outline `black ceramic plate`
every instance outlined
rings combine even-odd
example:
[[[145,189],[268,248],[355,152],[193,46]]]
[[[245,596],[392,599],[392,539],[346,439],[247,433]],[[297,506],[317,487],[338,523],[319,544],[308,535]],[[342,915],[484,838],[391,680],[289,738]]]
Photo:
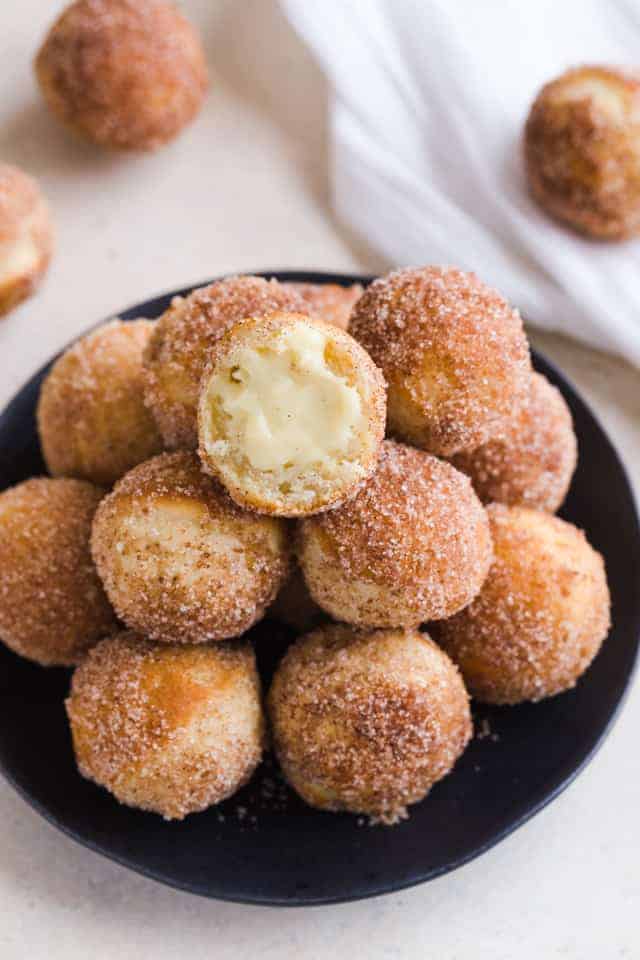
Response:
[[[557,370],[538,355],[534,365],[561,389],[571,408],[579,440],[580,462],[562,515],[585,529],[592,544],[604,554],[613,598],[613,630],[590,670],[573,691],[536,705],[476,710],[476,729],[491,734],[475,738],[453,772],[413,809],[408,820],[393,828],[362,826],[354,816],[325,814],[306,807],[286,790],[270,768],[263,766],[247,789],[219,807],[174,823],[118,805],[110,795],[82,779],[75,770],[63,705],[70,675],[64,670],[43,670],[0,648],[0,766],[7,778],[40,813],[79,842],[143,874],[194,893],[234,901],[279,905],[318,904],[350,900],[400,889],[450,871],[491,847],[532,816],[567,786],[598,748],[611,724],[631,677],[640,633],[640,591],[636,588],[640,561],[640,532],[631,489],[615,450],[589,409]],[[33,415],[44,369],[26,384],[0,418],[0,489],[43,471]],[[265,678],[289,639],[275,624],[264,623],[253,631]],[[170,293],[123,312],[124,319],[158,316],[170,303]],[[280,273],[280,279],[349,283],[367,278],[305,273]]]

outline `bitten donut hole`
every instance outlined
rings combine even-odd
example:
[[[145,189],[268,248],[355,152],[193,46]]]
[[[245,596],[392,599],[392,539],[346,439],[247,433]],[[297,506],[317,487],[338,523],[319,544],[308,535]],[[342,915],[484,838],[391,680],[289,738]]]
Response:
[[[276,310],[295,311],[302,308],[303,302],[294,291],[275,281],[253,276],[234,276],[192,291],[186,298],[176,297],[157,322],[145,354],[145,401],[152,411],[167,449],[196,449],[198,445],[197,415],[200,384],[210,359],[212,349],[225,330],[247,317],[263,316]]]
[[[216,462],[221,479],[232,488],[239,485],[255,500],[288,498],[290,511],[313,504],[322,485],[358,481],[364,474],[361,461],[368,457],[372,441],[366,400],[368,391],[363,392],[352,357],[332,339],[330,331],[305,322],[293,323],[270,331],[268,337],[239,343],[203,383],[200,404],[201,449]]]
[[[52,252],[53,240],[51,223],[46,203],[38,183],[18,168],[7,164],[0,164],[0,315],[7,313],[34,292],[47,269]]]
[[[362,407],[357,390],[345,377],[334,371],[325,335],[317,330],[297,328],[283,331],[282,336],[270,347],[241,349],[236,356],[236,361],[227,371],[223,369],[210,383],[210,403],[213,416],[224,425],[225,441],[255,470],[299,475],[309,469],[334,469],[337,461],[349,451],[362,421]],[[279,486],[290,489],[290,482],[286,479]]]

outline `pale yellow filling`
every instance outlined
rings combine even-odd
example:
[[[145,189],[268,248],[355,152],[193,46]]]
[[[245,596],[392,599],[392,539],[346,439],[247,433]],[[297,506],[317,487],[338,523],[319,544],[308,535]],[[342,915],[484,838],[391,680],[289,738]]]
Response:
[[[242,347],[234,354],[234,365],[214,378],[209,387],[209,396],[214,398],[225,420],[226,438],[242,451],[252,468],[258,471],[290,470],[296,473],[317,465],[329,466],[334,458],[346,454],[353,440],[366,425],[358,390],[328,366],[325,357],[328,339],[322,331],[301,325],[282,330],[273,343],[262,347]]]

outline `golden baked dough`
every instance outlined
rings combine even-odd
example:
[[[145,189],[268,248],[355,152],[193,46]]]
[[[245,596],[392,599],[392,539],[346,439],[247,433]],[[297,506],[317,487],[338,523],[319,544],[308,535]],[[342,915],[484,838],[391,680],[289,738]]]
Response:
[[[53,248],[53,233],[47,204],[37,182],[17,167],[0,163],[0,315],[7,313],[34,292],[48,268]]]
[[[208,84],[206,60],[198,34],[176,7],[161,0],[77,0],[65,9],[50,29],[36,57],[35,70],[42,94],[54,114],[71,130],[98,145],[112,149],[140,151],[155,149],[174,138],[195,116],[201,107]]]
[[[450,616],[469,603],[480,590],[493,558],[487,516],[467,477],[448,464],[425,452],[391,441],[385,441],[376,472],[357,495],[337,509],[301,520],[298,530],[298,556],[311,597],[336,620],[363,626],[413,626],[428,620]]]
[[[104,491],[88,483],[73,479],[39,477],[28,480],[0,493],[0,638],[15,652],[42,665],[73,665],[80,660],[88,648],[115,629],[116,621],[91,559],[89,542],[92,520]]]
[[[561,393],[540,374],[533,374],[527,399],[520,406],[513,417],[499,434],[473,451],[460,453],[452,457],[452,463],[470,477],[477,493],[485,504],[494,501],[512,505],[519,505],[554,512],[560,507],[567,493],[577,461],[577,442],[569,409]]]
[[[451,268],[428,267],[396,271],[371,283],[354,308],[349,329],[382,370],[388,384],[388,428],[398,438],[443,457],[479,446],[502,428],[528,389],[530,366],[529,351],[520,316],[498,293],[481,282],[475,275]]]
[[[75,672],[66,704],[77,764],[82,775],[107,789],[123,804],[159,813],[167,819],[183,819],[187,814],[203,810],[231,795],[249,779],[260,760],[264,742],[264,726],[254,654],[248,644],[184,645],[155,644],[127,630],[99,643]]]
[[[493,504],[488,509],[494,546],[495,560],[479,596],[460,614],[433,627],[434,636],[459,666],[471,695],[482,701],[499,704],[512,704],[529,700],[536,701],[571,688],[593,660],[608,632],[610,623],[610,602],[603,559],[588,543],[582,531],[557,517],[525,508]]]
[[[436,782],[450,771],[470,739],[472,727],[467,693],[458,671],[446,655],[427,636],[416,631],[358,631],[345,625],[331,624],[314,631],[289,648],[275,674],[267,700],[276,753],[288,783],[312,806],[328,810],[347,810],[390,824],[406,816],[406,806],[422,799]]]
[[[196,449],[198,443],[197,410],[200,382],[214,343],[226,328],[248,316],[257,316],[277,310],[295,310],[302,307],[302,302],[296,293],[273,280],[250,276],[238,276],[225,279],[195,290],[187,298],[175,297],[169,309],[158,319],[145,354],[146,401],[153,412],[167,449]]]
[[[240,636],[262,617],[290,571],[289,532],[282,521],[241,510],[215,481],[201,472],[196,453],[178,452],[156,456],[126,474],[101,504],[93,523],[92,544],[93,556],[107,592],[120,618],[130,627],[153,639],[170,643],[197,643]]]
[[[543,87],[533,103],[525,126],[524,149],[527,175],[532,195],[548,213],[590,237],[606,240],[624,240],[640,231],[640,81],[637,76],[606,66],[583,66],[569,70]]]
[[[37,412],[38,427],[44,458],[49,472],[55,475],[75,476],[109,487],[128,470],[162,450],[162,442],[153,417],[144,402],[142,354],[153,328],[152,322],[142,319],[128,323],[113,321],[79,340],[56,361],[42,385]]]
[[[283,286],[294,291],[302,299],[304,311],[314,318],[320,319],[339,327],[344,330],[348,330],[351,313],[355,304],[363,292],[362,284],[352,284],[346,287],[338,284],[318,284],[302,282],[284,282]]]

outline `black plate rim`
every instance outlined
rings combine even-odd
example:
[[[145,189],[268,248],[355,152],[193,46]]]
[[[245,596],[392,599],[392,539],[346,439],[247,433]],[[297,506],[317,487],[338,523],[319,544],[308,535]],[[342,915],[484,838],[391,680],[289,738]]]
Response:
[[[501,830],[496,831],[489,840],[422,876],[399,882],[380,882],[355,891],[350,895],[310,897],[267,897],[207,892],[196,885],[180,882],[155,870],[135,864],[75,831],[52,814],[43,803],[33,797],[1,763],[0,774],[27,803],[34,810],[56,829],[82,846],[130,871],[173,889],[209,899],[252,906],[293,907],[327,906],[367,899],[409,889],[452,872],[486,853],[529,821],[550,804],[576,780],[599,751],[615,724],[625,704],[640,662],[640,610],[635,619],[636,644],[632,663],[614,706],[596,738],[568,775],[559,775],[551,787],[543,787],[520,815],[515,817]],[[19,388],[0,414],[0,431],[22,392],[47,369],[58,356],[80,337],[116,318],[128,320],[145,316],[145,308],[159,300],[187,294],[197,288],[234,273],[228,273],[180,288],[159,293],[109,316],[81,332],[40,368]],[[570,379],[542,353],[532,349],[532,356],[541,361],[563,385],[563,390],[575,402],[585,408],[602,435],[605,444],[616,461],[633,511],[636,539],[640,544],[640,517],[637,500],[626,465],[597,415],[582,397]],[[348,285],[358,283],[368,285],[376,275],[304,270],[271,270],[250,271],[254,275],[285,281]]]

